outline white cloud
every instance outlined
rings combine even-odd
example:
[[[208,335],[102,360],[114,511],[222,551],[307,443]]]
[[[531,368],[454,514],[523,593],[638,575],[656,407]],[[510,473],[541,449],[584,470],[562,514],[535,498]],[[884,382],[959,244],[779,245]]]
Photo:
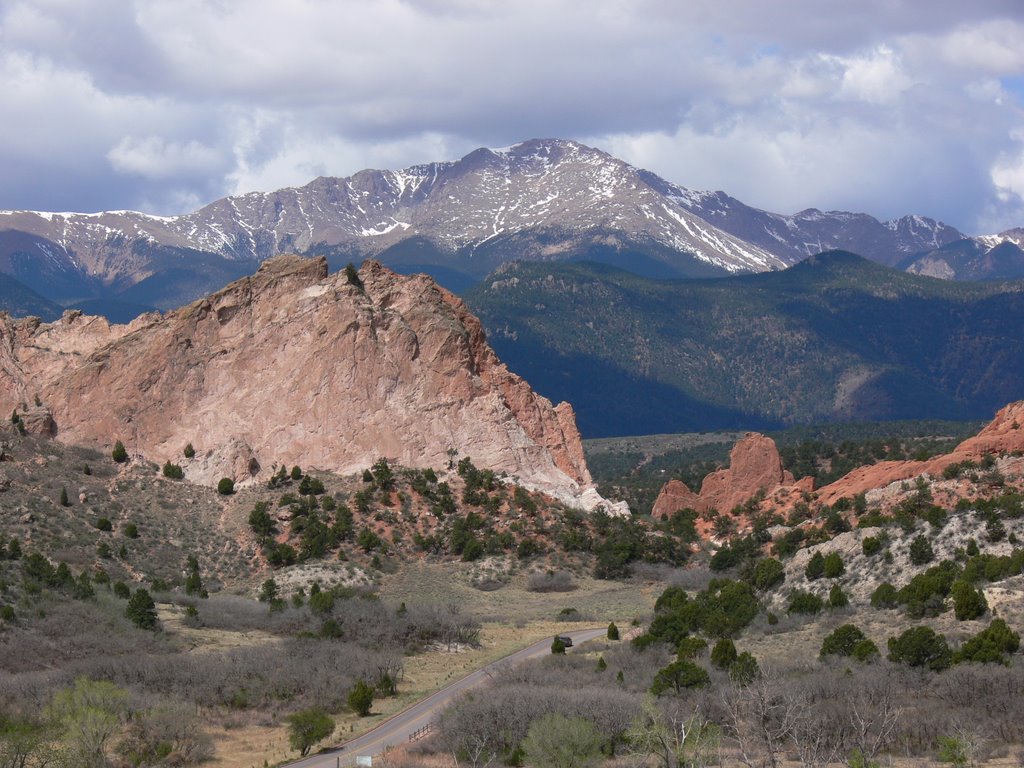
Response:
[[[135,174],[151,179],[160,180],[193,175],[197,173],[210,173],[218,170],[220,155],[214,148],[206,146],[194,140],[184,142],[168,141],[161,137],[152,135],[144,137],[126,136],[106,154],[114,169],[122,173]]]
[[[963,26],[940,38],[939,49],[941,56],[953,67],[976,70],[984,73],[1010,75],[1019,74],[1024,66],[1024,48],[1020,45],[1024,36],[1024,24],[1006,19]]]
[[[843,69],[841,89],[842,95],[876,104],[887,104],[895,101],[914,83],[903,70],[900,61],[891,48],[883,45],[861,56],[856,56],[845,60],[839,59]]]

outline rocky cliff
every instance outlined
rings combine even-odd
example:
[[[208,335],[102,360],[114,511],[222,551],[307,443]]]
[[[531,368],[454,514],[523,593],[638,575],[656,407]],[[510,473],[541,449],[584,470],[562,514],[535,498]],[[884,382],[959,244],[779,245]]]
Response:
[[[188,479],[210,483],[226,475],[239,481],[262,477],[283,463],[346,473],[361,469],[383,456],[408,466],[445,467],[453,454],[471,457],[477,466],[506,472],[527,486],[575,499],[592,486],[571,406],[553,404],[534,393],[524,380],[508,371],[485,342],[481,325],[458,299],[424,276],[401,276],[368,261],[352,281],[343,273],[328,275],[326,260],[284,256],[266,261],[258,271],[201,300],[164,315],[153,313],[124,326],[70,312],[51,324],[0,316],[0,413],[31,407],[37,398],[53,417],[59,440],[108,448],[117,440],[152,461],[183,463]],[[191,462],[182,459],[182,447],[191,441],[198,454]]]

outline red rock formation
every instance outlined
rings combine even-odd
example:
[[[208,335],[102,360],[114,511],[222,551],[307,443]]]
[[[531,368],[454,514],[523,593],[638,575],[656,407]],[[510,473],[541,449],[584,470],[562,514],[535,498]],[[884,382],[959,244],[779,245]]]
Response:
[[[730,467],[710,474],[703,481],[700,494],[695,494],[679,481],[672,480],[664,486],[652,510],[654,517],[665,517],[686,506],[701,512],[714,509],[724,513],[744,503],[763,488],[768,496],[764,507],[780,512],[789,510],[814,490],[812,477],[794,481],[790,473],[783,471],[775,443],[769,438],[751,432],[736,445],[730,455]],[[951,453],[923,461],[888,461],[860,467],[816,492],[815,497],[820,504],[831,505],[843,497],[850,498],[925,474],[938,478],[947,466],[960,462],[981,460],[985,455],[1024,451],[1024,401],[1008,404],[998,412],[991,423],[974,436],[963,441]],[[951,507],[957,499],[950,497],[947,501]]]
[[[108,447],[120,438],[130,450],[159,463],[171,458],[183,464],[188,479],[213,483],[222,475],[240,480],[283,463],[346,473],[361,469],[382,455],[408,466],[446,466],[450,449],[484,467],[518,476],[526,485],[562,495],[575,495],[592,485],[571,407],[554,407],[501,363],[485,341],[481,325],[461,301],[424,276],[400,276],[370,261],[359,272],[363,287],[350,284],[343,273],[328,276],[326,260],[287,256],[266,261],[256,273],[175,312],[143,316],[128,326],[110,326],[105,320],[68,313],[52,325],[0,316],[0,412],[9,413],[38,393],[53,416],[60,440]],[[183,445],[192,442],[198,455],[191,463],[180,458]]]
[[[705,477],[702,483],[700,495],[702,508],[726,512],[744,503],[759,491],[770,492],[779,486],[793,483],[792,475],[783,470],[781,459],[773,439],[757,433],[748,433],[743,439],[737,442],[730,454],[730,466],[716,471]]]
[[[686,506],[702,512],[714,509],[721,512],[727,512],[744,503],[760,491],[770,493],[781,487],[795,485],[791,474],[783,469],[780,455],[772,439],[757,433],[749,433],[732,448],[729,467],[717,470],[704,478],[699,496],[677,480],[671,480],[663,488],[652,509],[652,514],[656,517],[668,516]],[[801,481],[802,485],[797,490],[803,490],[808,487],[806,482]]]
[[[1024,450],[1024,400],[1006,406],[999,411],[991,422],[976,435],[963,441],[950,453],[924,461],[888,461],[857,468],[838,480],[820,489],[817,496],[822,503],[831,504],[843,497],[851,498],[861,493],[885,487],[892,483],[911,479],[926,473],[933,477],[939,476],[948,465],[965,461],[977,461],[989,454]]]
[[[668,481],[663,487],[652,508],[652,516],[659,519],[670,518],[676,511],[687,508],[697,510],[700,506],[700,497],[681,481],[674,479]]]

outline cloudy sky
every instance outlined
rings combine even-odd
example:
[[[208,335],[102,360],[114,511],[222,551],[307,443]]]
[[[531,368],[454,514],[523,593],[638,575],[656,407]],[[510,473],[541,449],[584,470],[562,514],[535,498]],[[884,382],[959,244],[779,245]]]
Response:
[[[754,206],[788,214],[807,207],[864,211],[885,219],[912,212],[935,217],[975,234],[1024,225],[1024,8],[1022,0],[585,0],[0,0],[0,208],[86,211],[128,208],[166,214],[185,212],[227,194],[300,185],[319,175],[348,175],[363,168],[393,168],[461,156],[477,146],[504,146],[533,137],[575,138],[693,189],[722,189]]]

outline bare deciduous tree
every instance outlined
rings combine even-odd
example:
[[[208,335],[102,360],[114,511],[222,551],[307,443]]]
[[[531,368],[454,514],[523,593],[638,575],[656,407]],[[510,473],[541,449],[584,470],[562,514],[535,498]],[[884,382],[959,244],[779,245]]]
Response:
[[[777,768],[781,754],[796,724],[803,715],[807,706],[799,697],[785,695],[775,675],[766,669],[760,677],[746,684],[735,684],[726,689],[723,695],[725,718],[724,727],[737,746],[739,759],[745,766],[766,765]]]

